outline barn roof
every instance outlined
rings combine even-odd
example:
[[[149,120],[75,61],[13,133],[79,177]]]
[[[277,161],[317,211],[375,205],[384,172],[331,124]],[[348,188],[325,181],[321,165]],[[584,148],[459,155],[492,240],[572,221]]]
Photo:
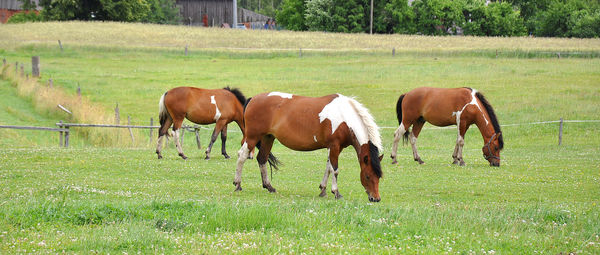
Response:
[[[22,10],[22,5],[21,1],[17,0],[0,0],[0,9],[18,10]],[[35,9],[39,10],[41,9],[39,6],[39,0],[31,0],[36,4],[37,8]]]

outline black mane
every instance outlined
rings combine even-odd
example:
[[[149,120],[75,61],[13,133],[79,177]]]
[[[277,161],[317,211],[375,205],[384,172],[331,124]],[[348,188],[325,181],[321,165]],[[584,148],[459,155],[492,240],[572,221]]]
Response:
[[[374,172],[379,178],[381,178],[383,173],[382,172],[381,166],[380,164],[378,148],[370,141],[368,142],[369,146],[369,152],[371,160],[371,165]]]
[[[232,90],[229,86],[222,88],[234,94],[241,105],[245,105],[246,103],[246,99],[242,92],[237,88],[233,88]]]
[[[500,125],[498,121],[494,111],[492,107],[484,96],[479,92],[476,93],[477,98],[481,101],[483,105],[486,109],[491,120],[494,129],[497,134],[501,132]],[[501,134],[498,138],[499,144],[499,150],[503,149],[504,142],[503,141],[503,137]]]

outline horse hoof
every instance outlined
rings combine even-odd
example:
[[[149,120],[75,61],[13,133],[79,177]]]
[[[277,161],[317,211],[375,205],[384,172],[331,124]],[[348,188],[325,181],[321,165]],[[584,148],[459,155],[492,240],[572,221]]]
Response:
[[[424,164],[424,160],[423,162],[420,158],[414,160],[416,161],[420,164]]]
[[[392,163],[393,164],[397,164],[398,163],[397,160],[393,160]]]
[[[163,158],[162,155],[158,155],[158,159],[162,159]]]
[[[263,185],[263,188],[267,189],[270,193],[275,193],[276,191],[277,190],[270,185],[267,186]]]
[[[321,197],[326,197],[326,190],[324,189],[322,189],[320,194],[318,195]]]
[[[465,166],[466,165],[464,161],[461,161],[459,164],[459,166]]]
[[[210,158],[211,157],[207,156],[206,155],[205,160],[209,160]]]
[[[230,159],[230,156],[226,154],[223,154],[224,158],[226,159]]]
[[[335,196],[335,199],[338,200],[343,198],[344,197],[340,194],[338,192]]]
[[[179,154],[180,157],[181,155],[182,159],[186,160],[188,157],[183,154]]]
[[[242,188],[240,184],[234,184],[236,185],[236,189],[234,190],[235,192],[242,191]]]

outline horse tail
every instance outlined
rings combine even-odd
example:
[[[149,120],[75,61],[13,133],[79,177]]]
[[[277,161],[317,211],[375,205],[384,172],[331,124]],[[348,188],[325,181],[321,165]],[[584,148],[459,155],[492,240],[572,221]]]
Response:
[[[479,100],[483,105],[488,113],[490,119],[496,134],[501,132],[500,125],[498,121],[497,117],[492,107],[484,96],[484,95],[479,92],[476,92],[476,95]],[[499,146],[499,150],[503,149],[503,145],[504,145],[502,136],[501,134],[498,138]]]
[[[402,102],[406,94],[402,94],[399,98],[397,102],[396,108],[397,118],[400,126],[402,123]],[[406,131],[403,136],[403,143],[407,143],[410,132],[410,131],[407,127]]]
[[[244,111],[245,113],[246,108],[250,101],[251,101],[252,97],[250,97],[250,99],[249,97],[243,105]]]
[[[166,108],[164,101],[165,95],[166,97],[167,92],[165,92],[161,97],[159,101],[159,118],[160,126],[158,134],[160,138],[161,134],[161,130],[163,130],[165,124],[168,118],[172,118]]]
[[[235,95],[237,99],[240,103],[242,105],[244,105],[246,102],[247,101],[245,97],[241,91],[237,88],[233,88],[232,90],[229,86],[225,87],[223,89],[228,91]]]
[[[272,153],[269,153],[267,160],[268,164],[269,162],[270,167],[274,168],[277,170],[279,170],[278,166],[282,164],[281,163]],[[259,150],[259,155],[257,155],[257,159],[258,161],[261,157],[260,152],[261,141],[260,141],[256,144],[256,148],[260,149]],[[264,164],[266,162],[259,162],[260,164]]]

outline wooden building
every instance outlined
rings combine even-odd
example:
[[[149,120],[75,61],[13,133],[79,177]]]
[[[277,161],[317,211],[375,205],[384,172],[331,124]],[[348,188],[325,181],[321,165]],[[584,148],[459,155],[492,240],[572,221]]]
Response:
[[[18,0],[0,0],[0,23],[6,23],[10,17],[16,14],[21,12],[25,12],[22,7],[22,3]],[[37,7],[39,3],[39,0],[33,0]],[[39,12],[39,7],[34,11]]]

